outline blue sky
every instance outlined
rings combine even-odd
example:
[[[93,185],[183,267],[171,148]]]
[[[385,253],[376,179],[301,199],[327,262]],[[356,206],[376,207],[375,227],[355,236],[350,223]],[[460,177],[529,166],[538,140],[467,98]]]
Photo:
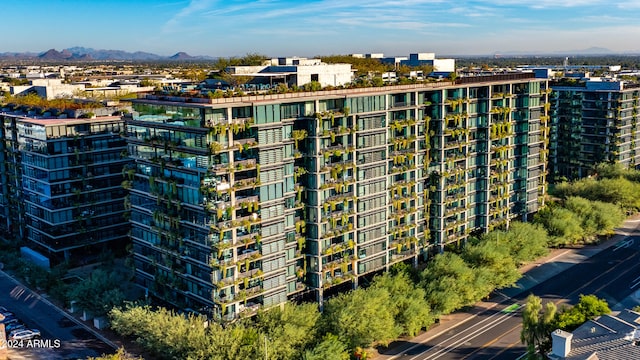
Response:
[[[185,51],[191,55],[238,56],[253,52],[273,56],[303,56],[381,52],[387,55],[405,55],[411,52],[433,52],[450,55],[489,54],[508,51],[547,52],[578,50],[593,47],[603,47],[617,52],[640,51],[640,26],[636,20],[640,12],[640,0],[613,1],[609,0],[497,0],[493,1],[389,0],[256,0],[252,1],[220,0],[163,1],[159,0],[4,0],[2,4],[3,33],[0,37],[0,52],[32,51],[41,52],[51,48],[59,50],[75,46],[132,51],[144,51],[164,55]]]

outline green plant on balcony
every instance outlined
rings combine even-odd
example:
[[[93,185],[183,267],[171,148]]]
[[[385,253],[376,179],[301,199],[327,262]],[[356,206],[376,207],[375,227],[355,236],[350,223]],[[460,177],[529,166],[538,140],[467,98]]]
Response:
[[[301,185],[297,185],[296,190],[296,197],[298,202],[301,202],[303,187]]]
[[[224,149],[223,145],[215,141],[210,144],[210,149],[212,153],[212,154],[216,154],[220,152]]]
[[[306,139],[308,134],[306,130],[293,130],[292,133],[292,137],[294,141],[294,146],[297,151],[299,148],[299,142],[305,139]]]
[[[293,174],[294,178],[294,182],[296,182],[297,183],[300,176],[307,174],[309,172],[303,167],[296,167]]]
[[[250,234],[251,230],[251,221],[247,219],[244,219],[242,223],[242,225]]]
[[[328,202],[324,202],[323,205],[323,207],[324,213],[328,213],[329,209],[329,205],[330,206]]]

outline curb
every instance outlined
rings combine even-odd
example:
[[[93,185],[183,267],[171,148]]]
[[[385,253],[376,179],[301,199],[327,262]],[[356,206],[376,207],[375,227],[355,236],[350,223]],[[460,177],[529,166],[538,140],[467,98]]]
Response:
[[[504,300],[496,301],[482,301],[473,305],[476,307],[480,304],[485,304],[479,311],[472,313],[461,313],[461,318],[457,321],[450,319],[452,323],[444,327],[439,331],[429,335],[422,339],[416,339],[420,336],[411,339],[415,344],[405,349],[400,346],[393,349],[398,353],[394,355],[376,353],[372,359],[385,360],[392,360],[403,355],[407,352],[441,335],[455,327],[462,325],[481,314],[487,311],[528,290],[533,286],[520,289],[513,294],[509,295],[504,294],[500,291],[494,290],[494,294],[502,296]],[[627,219],[618,229],[615,235],[604,241],[596,245],[589,246],[596,251],[586,257],[589,258],[609,248],[626,239],[630,234],[622,229],[626,222],[631,222],[633,230],[637,230],[640,226],[638,223],[638,215]],[[542,265],[552,263],[557,259],[569,253],[579,253],[583,248],[560,249],[558,254],[550,254],[545,257],[521,267],[522,279],[529,270]],[[428,330],[421,335],[427,335]],[[534,279],[535,284],[540,283]]]
[[[91,333],[93,335],[101,341],[116,350],[120,347],[96,331],[92,328],[81,322],[73,316],[69,314],[47,299],[23,284],[12,276],[1,270],[0,269],[0,274],[1,274],[13,282],[13,283],[26,289],[34,296],[39,300],[54,309],[59,313]]]

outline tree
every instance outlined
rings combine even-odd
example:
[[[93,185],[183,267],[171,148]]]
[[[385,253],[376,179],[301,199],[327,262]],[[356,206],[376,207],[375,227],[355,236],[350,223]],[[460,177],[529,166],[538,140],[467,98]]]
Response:
[[[303,360],[347,360],[350,358],[347,346],[342,342],[341,342],[337,336],[329,333],[325,335],[322,341],[312,349],[305,351],[302,357]]]
[[[548,244],[549,238],[546,230],[537,224],[514,221],[510,225],[509,229],[505,233],[504,242],[504,246],[508,248],[509,253],[517,266],[534,260],[548,253]],[[502,239],[497,240],[502,244]]]
[[[584,231],[581,220],[577,215],[570,210],[563,208],[550,206],[539,211],[534,218],[534,222],[538,223],[545,227],[551,237],[550,242],[555,246],[578,243],[584,236]]]
[[[228,83],[230,85],[235,88],[236,87],[247,83],[251,81],[254,77],[245,75],[235,75],[226,71],[222,71],[220,75],[221,79]]]
[[[262,312],[258,316],[256,326],[260,332],[266,335],[269,340],[269,358],[276,360],[296,359],[301,357],[302,350],[308,348],[310,343],[314,341],[318,330],[317,326],[320,318],[320,314],[316,304],[305,304],[297,305],[286,303],[282,309],[276,308]]]
[[[484,292],[489,293],[496,288],[502,288],[514,284],[521,276],[517,269],[516,265],[509,253],[508,248],[496,245],[495,243],[483,242],[479,244],[468,246],[463,253],[463,259],[469,264],[471,268],[487,270],[487,273],[481,274],[488,276],[477,284],[482,286],[475,288],[479,290],[484,288]]]
[[[265,353],[263,336],[255,326],[246,326],[242,323],[231,324],[224,328],[220,324],[207,322],[205,317],[191,315],[185,316],[176,314],[163,308],[154,310],[147,306],[127,305],[124,309],[117,308],[110,311],[111,326],[114,331],[123,336],[134,336],[137,342],[159,359],[206,359],[219,360],[252,359],[262,358]]]
[[[130,354],[128,354],[122,347],[118,349],[116,353],[108,355],[106,354],[101,355],[103,356],[97,357],[90,357],[86,360],[145,360],[141,357],[136,357]]]
[[[192,316],[186,317],[178,316],[165,309],[154,311],[148,307],[129,306],[124,309],[115,309],[110,312],[111,326],[120,335],[136,337],[138,342],[146,349],[153,352],[160,359],[187,358],[194,353],[200,353],[209,347],[205,345],[206,341],[204,319]]]
[[[380,59],[372,58],[359,58],[348,55],[331,55],[329,56],[316,56],[319,58],[325,63],[331,64],[340,63],[346,63],[351,64],[356,71],[355,75],[357,76],[375,74],[380,74],[384,72],[393,70],[393,64],[383,64]]]
[[[554,320],[555,327],[567,331],[572,331],[588,320],[592,319],[598,316],[610,313],[611,311],[606,301],[598,298],[594,295],[580,295],[579,302],[574,306],[559,312]]]
[[[422,273],[422,280],[421,285],[425,290],[427,300],[436,313],[443,314],[447,314],[460,308],[469,305],[482,298],[485,294],[486,288],[478,289],[468,285],[476,282],[476,275],[474,270],[470,268],[460,256],[450,252],[437,255],[428,263],[426,269]]]
[[[617,177],[613,178],[605,178],[598,180],[595,178],[588,178],[569,183],[565,182],[558,184],[553,191],[553,195],[565,199],[571,196],[579,196],[590,200],[599,201],[616,204],[627,210],[634,211],[640,209],[640,183],[633,182],[623,177]]]
[[[539,358],[539,354],[546,354],[550,349],[551,343],[550,339],[551,333],[554,329],[554,317],[556,313],[556,307],[554,303],[550,302],[546,303],[543,307],[541,298],[534,295],[529,295],[522,313],[522,323],[521,340],[527,347],[527,351],[530,359]]]
[[[102,316],[107,314],[113,307],[121,305],[125,299],[124,290],[120,287],[125,283],[122,275],[114,272],[107,272],[100,269],[96,269],[90,274],[89,278],[81,282],[71,291],[70,298],[76,301],[78,306],[96,316]]]
[[[352,350],[358,347],[368,347],[377,342],[385,344],[399,336],[392,314],[388,309],[391,298],[387,290],[379,288],[365,289],[360,288],[348,293],[341,294],[327,301],[325,305],[322,330],[326,333],[333,333]]]
[[[377,288],[384,289],[390,294],[391,300],[388,306],[388,311],[392,313],[400,333],[411,336],[415,336],[420,330],[429,326],[435,321],[429,305],[425,299],[425,292],[422,288],[417,288],[411,280],[406,272],[402,271],[393,275],[386,273],[380,276],[375,277],[371,288]]]
[[[624,221],[625,215],[619,206],[601,201],[592,201],[584,198],[571,196],[566,199],[564,206],[575,213],[581,218],[585,236],[591,236],[605,234],[611,234],[617,226],[618,226]]]

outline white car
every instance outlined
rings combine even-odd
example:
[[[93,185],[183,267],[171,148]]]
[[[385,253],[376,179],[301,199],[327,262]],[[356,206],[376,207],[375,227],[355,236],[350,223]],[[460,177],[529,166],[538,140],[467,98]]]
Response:
[[[21,330],[18,330],[9,334],[9,340],[29,340],[38,337],[42,336],[41,335],[40,331],[36,329],[25,329]]]

